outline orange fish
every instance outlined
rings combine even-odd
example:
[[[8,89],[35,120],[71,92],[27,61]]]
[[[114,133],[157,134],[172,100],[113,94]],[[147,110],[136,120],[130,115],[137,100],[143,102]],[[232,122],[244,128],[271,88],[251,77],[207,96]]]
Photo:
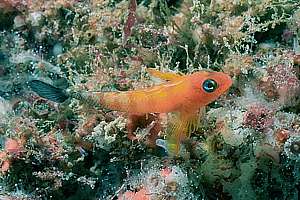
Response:
[[[176,117],[171,122],[168,128],[168,130],[170,137],[171,150],[178,153],[181,142],[188,137],[192,129],[197,128],[198,111],[205,106],[215,100],[221,95],[229,89],[232,84],[231,78],[226,74],[221,72],[207,71],[201,71],[188,75],[181,75],[173,73],[165,73],[152,69],[148,69],[148,72],[153,76],[165,80],[165,82],[155,86],[143,89],[129,91],[111,92],[103,92],[89,93],[85,95],[72,92],[66,92],[47,84],[37,80],[31,81],[30,84],[31,88],[41,96],[50,100],[58,102],[62,102],[71,97],[88,100],[88,102],[95,104],[99,104],[105,108],[112,110],[116,110],[139,115],[150,113],[166,113],[173,112],[177,113]]]

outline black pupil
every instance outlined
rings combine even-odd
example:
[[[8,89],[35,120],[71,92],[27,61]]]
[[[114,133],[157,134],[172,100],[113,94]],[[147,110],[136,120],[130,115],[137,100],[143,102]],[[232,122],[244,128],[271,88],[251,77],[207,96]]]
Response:
[[[203,82],[203,87],[204,91],[211,93],[211,92],[215,91],[216,87],[217,89],[217,84],[214,80],[210,79],[208,79]]]

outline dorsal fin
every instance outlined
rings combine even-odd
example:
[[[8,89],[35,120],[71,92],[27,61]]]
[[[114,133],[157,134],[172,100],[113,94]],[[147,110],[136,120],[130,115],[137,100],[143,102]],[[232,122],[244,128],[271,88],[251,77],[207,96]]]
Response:
[[[161,72],[155,69],[151,68],[148,68],[146,69],[149,74],[154,77],[167,81],[172,81],[177,80],[182,78],[182,76],[178,74],[170,72]]]

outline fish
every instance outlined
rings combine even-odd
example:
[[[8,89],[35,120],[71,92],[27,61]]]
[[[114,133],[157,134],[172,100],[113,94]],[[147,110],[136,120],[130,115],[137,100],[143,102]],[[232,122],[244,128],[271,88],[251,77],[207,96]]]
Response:
[[[204,70],[185,75],[169,72],[162,72],[152,68],[147,69],[149,74],[164,81],[161,83],[148,88],[126,91],[100,92],[92,92],[78,93],[67,90],[63,90],[38,80],[33,80],[29,82],[30,88],[40,96],[55,102],[61,103],[70,98],[74,98],[85,101],[94,105],[98,104],[102,107],[110,110],[114,110],[136,115],[141,115],[151,113],[175,113],[167,127],[167,137],[169,152],[178,153],[182,142],[189,137],[191,132],[195,130],[198,126],[199,113],[210,103],[216,100],[230,88],[232,84],[232,79],[227,73]]]

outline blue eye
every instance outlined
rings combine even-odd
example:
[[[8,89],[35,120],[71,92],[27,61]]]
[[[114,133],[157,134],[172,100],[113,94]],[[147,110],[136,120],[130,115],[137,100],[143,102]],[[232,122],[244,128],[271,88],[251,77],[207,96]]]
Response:
[[[208,79],[204,81],[202,86],[204,90],[205,91],[209,93],[213,92],[214,91],[217,89],[218,85],[219,84],[215,83],[217,82],[211,79]]]

